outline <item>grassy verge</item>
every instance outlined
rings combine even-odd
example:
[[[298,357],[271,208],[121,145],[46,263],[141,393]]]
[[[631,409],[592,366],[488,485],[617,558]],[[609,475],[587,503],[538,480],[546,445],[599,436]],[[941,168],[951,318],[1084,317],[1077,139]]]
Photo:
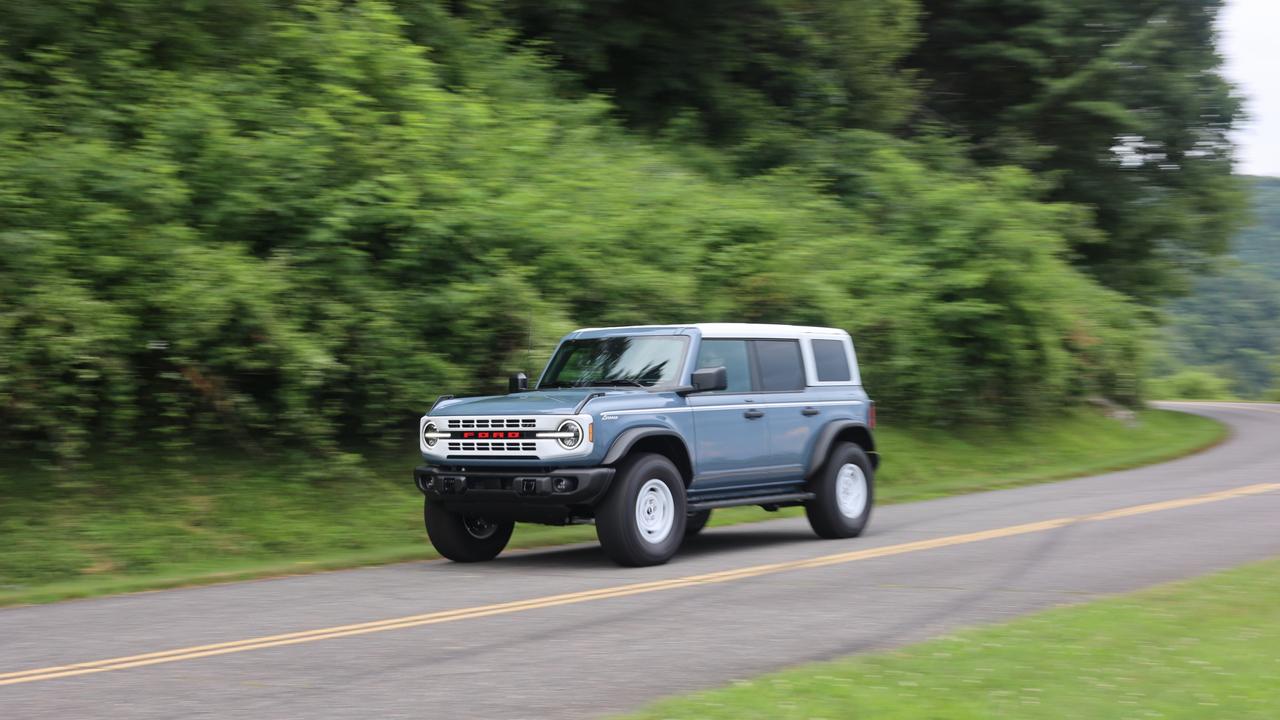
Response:
[[[414,455],[322,464],[303,455],[262,459],[227,451],[161,462],[151,455],[103,458],[90,467],[69,473],[6,461],[0,482],[0,604],[11,604],[427,558],[434,556],[421,527],[421,500],[408,479]],[[1141,412],[1134,426],[1083,411],[1012,430],[974,430],[961,434],[883,427],[876,437],[885,459],[877,480],[880,502],[898,502],[1029,483],[1139,465],[1182,455],[1221,440],[1226,430],[1219,424],[1196,416],[1153,410]],[[512,547],[531,547],[594,539],[592,527],[518,526]],[[712,520],[717,525],[778,517],[754,507],[717,511]]]
[[[1090,604],[1053,610],[999,626],[971,630],[902,650],[798,667],[706,693],[659,702],[632,718],[830,718],[945,718],[949,720],[983,720],[996,717],[1037,718],[1221,718],[1271,720],[1280,715],[1280,593],[1280,559],[1207,577]]]

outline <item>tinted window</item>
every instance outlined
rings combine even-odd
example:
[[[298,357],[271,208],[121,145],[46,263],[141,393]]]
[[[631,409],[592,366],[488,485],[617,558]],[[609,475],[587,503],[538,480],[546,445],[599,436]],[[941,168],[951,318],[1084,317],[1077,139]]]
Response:
[[[851,380],[851,375],[844,343],[839,340],[815,340],[811,342],[818,382],[847,382]]]
[[[803,388],[805,384],[799,342],[794,340],[759,340],[752,342],[755,344],[761,390],[770,391],[798,390]]]
[[[697,369],[713,368],[722,366],[726,368],[727,382],[726,392],[747,392],[751,391],[750,370],[746,340],[704,340],[700,346],[697,362]]]

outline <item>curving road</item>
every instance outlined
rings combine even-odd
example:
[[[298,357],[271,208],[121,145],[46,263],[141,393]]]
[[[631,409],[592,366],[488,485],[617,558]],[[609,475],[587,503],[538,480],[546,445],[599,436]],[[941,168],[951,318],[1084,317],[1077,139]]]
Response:
[[[785,665],[912,642],[953,629],[1195,575],[1280,553],[1280,405],[1169,404],[1222,420],[1235,431],[1229,440],[1210,451],[1159,466],[1049,484],[880,508],[866,537],[849,541],[815,541],[802,518],[710,530],[664,567],[617,569],[593,546],[513,553],[481,567],[429,562],[0,610],[0,717],[9,718],[537,718],[593,717],[631,709],[659,696],[706,688]]]

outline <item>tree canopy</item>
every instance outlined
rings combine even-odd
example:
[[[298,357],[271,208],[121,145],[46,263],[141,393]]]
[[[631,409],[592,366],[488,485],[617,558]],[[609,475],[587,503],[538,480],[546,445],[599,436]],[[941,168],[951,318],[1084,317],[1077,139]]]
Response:
[[[1236,396],[1259,399],[1271,391],[1280,391],[1280,262],[1280,178],[1249,178],[1251,222],[1235,239],[1230,257],[1224,258],[1216,272],[1197,279],[1190,294],[1171,303],[1166,309],[1167,319],[1163,334],[1164,344],[1156,358],[1156,373],[1169,376],[1183,370],[1213,375]]]
[[[559,3],[311,0],[299,3],[61,0],[32,4],[4,0],[0,49],[0,441],[72,458],[113,439],[336,445],[398,438],[436,394],[497,390],[504,374],[543,361],[557,335],[577,325],[733,320],[822,324],[847,328],[857,341],[867,386],[888,413],[908,421],[938,423],[1007,421],[1094,394],[1131,402],[1139,397],[1147,323],[1135,302],[1073,268],[1078,258],[1112,281],[1082,248],[1124,246],[1101,208],[1064,191],[1076,181],[1036,161],[989,157],[978,134],[915,129],[938,80],[920,80],[907,59],[930,48],[914,2]],[[1189,176],[1203,166],[1187,151],[1176,170],[1096,162],[1097,176],[1134,184],[1130,204],[1177,192],[1210,222],[1230,226],[1223,208],[1196,195]],[[1147,235],[1154,257],[1165,258],[1166,237]],[[1136,221],[1150,224],[1177,204],[1171,200]]]
[[[1233,146],[1227,134],[1241,115],[1240,100],[1221,74],[1213,27],[1222,0],[1070,0],[925,0],[923,39],[910,59],[926,79],[925,118],[972,140],[972,155],[985,164],[1017,164],[1051,180],[1050,198],[1091,208],[1100,236],[1072,246],[1079,263],[1105,284],[1148,302],[1184,290],[1205,257],[1223,253],[1240,222],[1243,194],[1232,176]]]
[[[1233,147],[1227,135],[1241,114],[1240,101],[1220,72],[1213,25],[1222,0],[780,0],[693,3],[614,0],[603,2],[498,0],[479,4],[523,38],[539,40],[591,90],[609,93],[622,117],[634,127],[697,137],[731,149],[732,169],[747,175],[790,163],[813,166],[839,150],[841,130],[865,129],[902,134],[938,133],[965,141],[970,156],[985,166],[1018,165],[1046,180],[1044,199],[1077,203],[1091,210],[1098,233],[1072,238],[1072,259],[1106,285],[1151,304],[1184,290],[1203,259],[1222,253],[1239,223],[1243,196],[1232,174]]]

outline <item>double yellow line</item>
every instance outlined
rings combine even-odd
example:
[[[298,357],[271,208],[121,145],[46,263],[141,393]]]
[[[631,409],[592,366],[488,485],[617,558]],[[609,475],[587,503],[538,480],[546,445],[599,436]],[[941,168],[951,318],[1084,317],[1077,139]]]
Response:
[[[492,616],[696,586],[729,582],[787,571],[822,567],[1045,531],[1081,522],[1101,521],[1204,504],[1280,490],[1280,483],[1262,483],[1191,497],[1133,506],[1082,516],[1073,516],[875,548],[826,555],[807,559],[751,566],[736,569],[467,608],[217,643],[79,663],[0,673],[0,686],[33,682],[189,660],[214,656]]]

